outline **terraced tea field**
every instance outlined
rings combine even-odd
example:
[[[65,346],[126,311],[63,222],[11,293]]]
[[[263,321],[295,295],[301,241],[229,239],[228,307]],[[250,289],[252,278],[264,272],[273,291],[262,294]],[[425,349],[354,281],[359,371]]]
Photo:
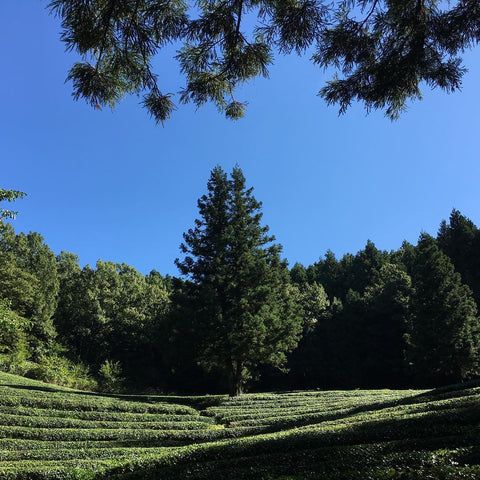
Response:
[[[70,479],[94,480],[221,479],[263,479],[290,480],[311,479],[480,479],[480,383],[429,391],[363,391],[297,392],[278,394],[249,394],[233,399],[223,396],[185,397],[161,396],[107,396],[60,388],[0,372],[0,478],[9,480]]]

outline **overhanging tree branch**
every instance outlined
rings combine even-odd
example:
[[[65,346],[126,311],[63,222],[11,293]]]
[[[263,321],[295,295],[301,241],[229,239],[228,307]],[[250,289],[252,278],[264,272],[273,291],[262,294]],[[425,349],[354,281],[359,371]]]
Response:
[[[237,102],[228,103],[225,99],[240,84],[261,75],[268,76],[268,66],[273,63],[273,53],[287,54],[294,50],[300,55],[315,47],[312,59],[317,65],[337,69],[337,75],[318,94],[328,102],[339,105],[342,114],[353,101],[363,102],[367,109],[383,109],[389,118],[397,118],[409,101],[421,96],[421,82],[450,91],[458,90],[465,70],[459,57],[465,49],[476,46],[480,39],[480,6],[477,1],[457,0],[448,3],[437,1],[337,0],[327,5],[321,0],[239,0],[235,1],[203,0],[197,5],[197,13],[187,17],[188,4],[181,0],[172,0],[164,3],[157,0],[139,0],[120,3],[116,0],[104,1],[53,0],[48,5],[62,20],[62,40],[66,42],[67,48],[97,59],[95,68],[86,63],[74,65],[68,77],[74,83],[74,97],[85,99],[94,106],[103,105],[114,106],[124,95],[144,93],[149,99],[158,98],[160,90],[150,61],[162,46],[174,40],[184,43],[176,57],[180,62],[181,72],[186,75],[187,87],[179,92],[181,102],[192,101],[198,106],[211,101],[229,118],[241,117]],[[158,123],[168,118],[172,110],[165,102],[147,101],[143,102]],[[371,4],[364,19],[357,22],[358,9]],[[241,31],[246,18],[252,27],[251,35]],[[131,42],[133,29],[141,33]]]

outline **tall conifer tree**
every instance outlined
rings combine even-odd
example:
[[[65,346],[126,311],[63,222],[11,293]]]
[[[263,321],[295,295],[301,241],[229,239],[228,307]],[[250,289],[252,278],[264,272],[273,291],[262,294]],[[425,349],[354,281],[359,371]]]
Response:
[[[195,227],[185,234],[181,250],[186,258],[175,261],[182,274],[188,277],[193,308],[191,308],[192,329],[198,344],[198,361],[206,370],[219,369],[229,376],[231,396],[241,394],[245,383],[258,364],[283,365],[286,359],[285,353],[296,346],[302,328],[301,319],[296,310],[288,286],[288,271],[285,263],[280,260],[281,247],[272,243],[275,238],[268,235],[268,227],[261,225],[261,204],[252,195],[252,188],[246,189],[244,175],[239,167],[234,168],[230,180],[219,165],[212,171],[208,186],[208,193],[200,198],[198,205],[200,216],[195,222]]]

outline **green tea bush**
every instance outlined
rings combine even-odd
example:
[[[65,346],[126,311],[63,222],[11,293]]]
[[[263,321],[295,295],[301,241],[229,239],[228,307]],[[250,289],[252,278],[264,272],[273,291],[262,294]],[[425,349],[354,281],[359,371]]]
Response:
[[[50,385],[0,372],[0,480],[159,480],[213,480],[231,479],[240,480],[388,480],[479,480],[480,471],[480,388],[478,383],[469,385],[463,390],[457,387],[435,391],[402,391],[290,392],[283,394],[252,394],[233,399],[220,396],[195,397],[95,394]]]

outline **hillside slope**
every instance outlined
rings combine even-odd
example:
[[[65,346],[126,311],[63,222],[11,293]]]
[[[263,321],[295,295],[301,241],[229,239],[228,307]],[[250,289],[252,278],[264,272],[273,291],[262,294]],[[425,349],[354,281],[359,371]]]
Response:
[[[480,383],[427,391],[401,390],[372,390],[251,394],[232,399],[224,396],[188,397],[158,396],[107,396],[57,387],[0,372],[0,478],[9,480],[62,479],[98,480],[103,479],[131,480],[166,479],[308,479],[480,479]]]

